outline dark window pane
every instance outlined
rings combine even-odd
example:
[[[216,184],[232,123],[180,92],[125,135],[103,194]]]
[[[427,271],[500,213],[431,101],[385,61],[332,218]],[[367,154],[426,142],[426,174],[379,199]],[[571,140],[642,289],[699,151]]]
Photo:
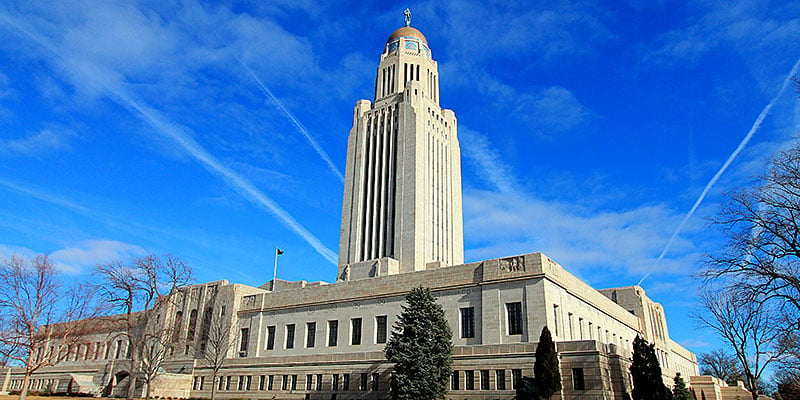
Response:
[[[475,333],[474,312],[474,307],[470,307],[466,308],[461,308],[461,334],[462,338],[474,338]]]
[[[293,324],[289,324],[286,328],[286,347],[287,349],[291,349],[294,347],[294,343],[295,325]]]
[[[387,339],[387,316],[377,316],[376,319],[376,326],[377,330],[376,339],[376,343],[381,344],[386,343]]]
[[[315,346],[315,342],[316,324],[315,322],[309,322],[311,323],[307,323],[307,340],[306,347],[312,348]]]
[[[574,390],[585,390],[584,372],[582,368],[573,368],[572,371],[573,382],[573,386]]]
[[[267,350],[273,350],[274,348],[276,327],[274,326],[268,326],[267,329]]]
[[[329,327],[329,331],[328,346],[337,346],[338,336],[338,321],[329,321],[328,323]]]
[[[355,318],[351,320],[352,324],[352,338],[351,345],[361,345],[361,334],[362,318]]]
[[[523,326],[521,303],[517,302],[515,303],[507,303],[508,324],[509,334],[510,335],[522,334],[522,324]]]

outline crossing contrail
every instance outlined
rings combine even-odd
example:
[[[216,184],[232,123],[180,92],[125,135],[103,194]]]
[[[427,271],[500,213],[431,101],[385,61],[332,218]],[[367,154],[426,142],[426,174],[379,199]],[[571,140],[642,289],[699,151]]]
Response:
[[[668,241],[665,247],[654,263],[656,265],[661,261],[668,251],[678,234],[697,209],[713,186],[751,139],[756,131],[757,131],[775,103],[784,93],[789,85],[792,77],[796,75],[800,66],[800,60],[799,58],[784,81],[779,91],[763,109],[747,134],[721,167],[707,184],[689,211],[683,219]],[[651,274],[648,271],[642,278],[637,285],[639,285]]]
[[[260,88],[269,99],[273,101],[285,116],[292,121],[295,126],[307,140],[318,154],[324,161],[327,165],[329,169],[338,179],[341,183],[345,182],[342,174],[333,162],[329,156],[313,137],[303,124],[299,121],[293,113],[285,107],[283,103],[276,97],[247,65],[240,59],[236,57],[238,61],[242,66],[256,82]]]
[[[337,263],[337,256],[291,215],[249,181],[225,165],[210,153],[189,134],[172,121],[161,115],[158,111],[139,101],[120,84],[115,84],[102,79],[102,75],[97,74],[97,83],[106,90],[106,94],[110,99],[126,109],[133,114],[139,116],[157,132],[171,140],[202,165],[206,169],[222,178],[228,185],[248,200],[272,213],[288,228],[293,231],[310,245],[327,260],[333,264]],[[81,73],[87,73],[86,68],[96,68],[92,63],[80,63],[71,62],[42,36],[21,26],[8,16],[0,12],[0,19],[32,39],[72,67],[79,69]]]

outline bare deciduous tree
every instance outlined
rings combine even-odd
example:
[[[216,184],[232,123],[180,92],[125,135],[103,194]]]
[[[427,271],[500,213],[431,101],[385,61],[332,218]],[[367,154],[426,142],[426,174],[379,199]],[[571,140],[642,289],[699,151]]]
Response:
[[[700,297],[702,309],[695,312],[695,317],[704,325],[715,331],[719,337],[733,350],[742,370],[745,386],[752,394],[753,400],[757,400],[759,393],[759,383],[766,368],[774,362],[779,361],[784,354],[786,350],[776,345],[783,333],[775,320],[770,314],[767,303],[729,289],[717,290],[707,287]]]
[[[774,157],[769,172],[761,178],[759,187],[731,195],[728,202],[714,222],[722,226],[727,238],[727,245],[721,252],[710,256],[703,276],[711,280],[725,278],[739,291],[749,292],[750,296],[767,302],[774,301],[780,304],[778,311],[785,313],[792,326],[786,327],[793,330],[800,328],[797,316],[800,312],[800,147],[780,152]]]
[[[721,379],[731,385],[735,385],[737,380],[744,379],[737,358],[727,353],[720,349],[716,349],[708,353],[703,353],[699,355],[700,371],[701,375],[710,375]]]
[[[25,373],[19,399],[24,400],[27,395],[31,375],[40,368],[54,364],[65,356],[63,349],[69,349],[78,344],[91,324],[90,318],[96,315],[97,310],[94,306],[92,292],[84,286],[65,287],[59,281],[59,273],[47,255],[40,255],[30,259],[20,256],[13,256],[0,264],[0,354],[4,358],[19,363],[25,367]],[[47,350],[47,344],[55,344],[54,350]]]
[[[231,350],[236,344],[238,340],[238,333],[234,329],[231,317],[223,314],[221,312],[214,316],[210,316],[211,322],[207,333],[208,335],[205,349],[202,354],[203,363],[211,370],[211,400],[215,400],[217,381],[220,372],[229,356]]]
[[[719,252],[708,257],[706,268],[702,274],[708,283],[723,283],[731,290],[762,302],[771,312],[770,317],[782,332],[773,345],[791,352],[794,342],[794,351],[798,352],[797,337],[800,330],[800,143],[790,149],[779,152],[773,157],[768,173],[758,179],[757,186],[731,195],[714,222],[722,227],[727,239],[725,247]],[[799,358],[787,357],[782,361],[783,367],[798,369]]]
[[[188,284],[192,278],[191,266],[170,254],[163,258],[153,255],[134,259],[129,265],[118,261],[97,266],[96,271],[101,281],[100,292],[103,298],[117,310],[121,312],[121,320],[124,324],[124,333],[131,349],[130,356],[129,385],[126,398],[131,399],[135,397],[136,383],[140,373],[147,386],[146,393],[149,399],[152,382],[161,371],[161,363],[171,352],[170,338],[174,329],[165,314],[163,322],[158,316],[170,309],[178,290]]]

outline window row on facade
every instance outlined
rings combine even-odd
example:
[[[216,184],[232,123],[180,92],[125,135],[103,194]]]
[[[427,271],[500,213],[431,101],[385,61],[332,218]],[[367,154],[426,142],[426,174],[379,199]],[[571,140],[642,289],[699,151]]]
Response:
[[[130,347],[127,342],[120,339],[116,341],[84,343],[64,345],[52,345],[48,347],[39,347],[36,351],[35,358],[40,359],[52,357],[57,352],[59,353],[58,362],[69,361],[73,361],[109,359],[117,359],[130,358]]]
[[[374,332],[372,336],[374,344],[386,344],[388,337],[388,319],[386,315],[375,316]],[[363,344],[365,339],[363,329],[363,318],[353,318],[348,321],[349,327],[349,344],[355,346]],[[324,335],[326,347],[335,347],[340,345],[340,320],[330,320],[325,323],[327,331]],[[318,333],[317,322],[308,322],[301,326],[304,331],[304,336],[301,343],[306,348],[315,348],[318,344]],[[284,349],[294,349],[298,344],[298,324],[287,324],[282,327],[283,331],[283,339],[281,344]],[[278,330],[278,325],[269,325],[266,330],[266,340],[265,347],[267,351],[275,349]],[[242,328],[240,332],[239,354],[242,358],[247,356],[249,345],[249,328]]]
[[[335,391],[380,391],[380,373],[363,373],[357,374],[343,373],[341,374],[313,374],[299,375],[295,374],[275,375],[229,375],[217,377],[217,391],[297,391],[298,387],[307,391],[320,391],[324,390]],[[211,388],[206,386],[206,376],[194,376],[192,390],[210,390]],[[302,377],[303,381],[299,382]]]

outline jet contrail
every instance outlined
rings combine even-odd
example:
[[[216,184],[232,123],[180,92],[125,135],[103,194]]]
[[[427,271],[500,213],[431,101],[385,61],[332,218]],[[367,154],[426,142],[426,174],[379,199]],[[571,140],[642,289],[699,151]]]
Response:
[[[763,109],[747,134],[737,147],[717,172],[707,184],[697,199],[692,207],[683,219],[668,241],[665,247],[654,263],[656,266],[666,254],[670,248],[674,240],[685,224],[694,213],[710,190],[724,172],[730,165],[750,140],[754,134],[760,127],[763,121],[769,113],[774,104],[783,94],[789,85],[791,78],[796,75],[800,66],[800,60],[799,58],[784,81],[780,90]],[[642,278],[637,285],[639,285],[651,274],[648,271]]]
[[[140,104],[130,96],[120,90],[109,88],[114,95],[118,97],[117,102],[140,115],[146,122],[179,145],[188,153],[197,160],[209,171],[218,175],[235,190],[256,205],[260,206],[274,214],[285,225],[301,237],[321,255],[333,264],[337,264],[337,255],[329,249],[315,236],[302,225],[291,215],[250,182],[223,164],[189,135],[163,116],[157,111],[144,104]]]
[[[303,135],[322,159],[324,160],[330,170],[338,179],[341,183],[345,182],[342,174],[325,151],[311,135],[305,127],[295,116],[291,111],[287,109],[281,101],[276,97],[247,65],[240,59],[236,57],[237,60],[242,66],[256,82],[261,89],[268,98],[273,101],[286,117],[291,120],[295,126]]]
[[[130,111],[137,114],[156,130],[177,144],[190,155],[202,164],[208,171],[216,174],[241,195],[255,204],[264,208],[272,213],[287,227],[296,233],[332,264],[337,264],[337,257],[335,253],[323,245],[320,240],[304,227],[297,220],[265,194],[258,189],[250,182],[223,164],[190,136],[175,124],[164,117],[157,111],[142,103],[138,102],[122,88],[101,80],[97,82],[109,92],[109,98]],[[66,62],[67,58],[46,40],[37,34],[24,28],[4,14],[0,12],[0,20],[5,20],[12,26],[35,41]],[[85,68],[87,64],[78,65],[73,63],[72,67]]]

